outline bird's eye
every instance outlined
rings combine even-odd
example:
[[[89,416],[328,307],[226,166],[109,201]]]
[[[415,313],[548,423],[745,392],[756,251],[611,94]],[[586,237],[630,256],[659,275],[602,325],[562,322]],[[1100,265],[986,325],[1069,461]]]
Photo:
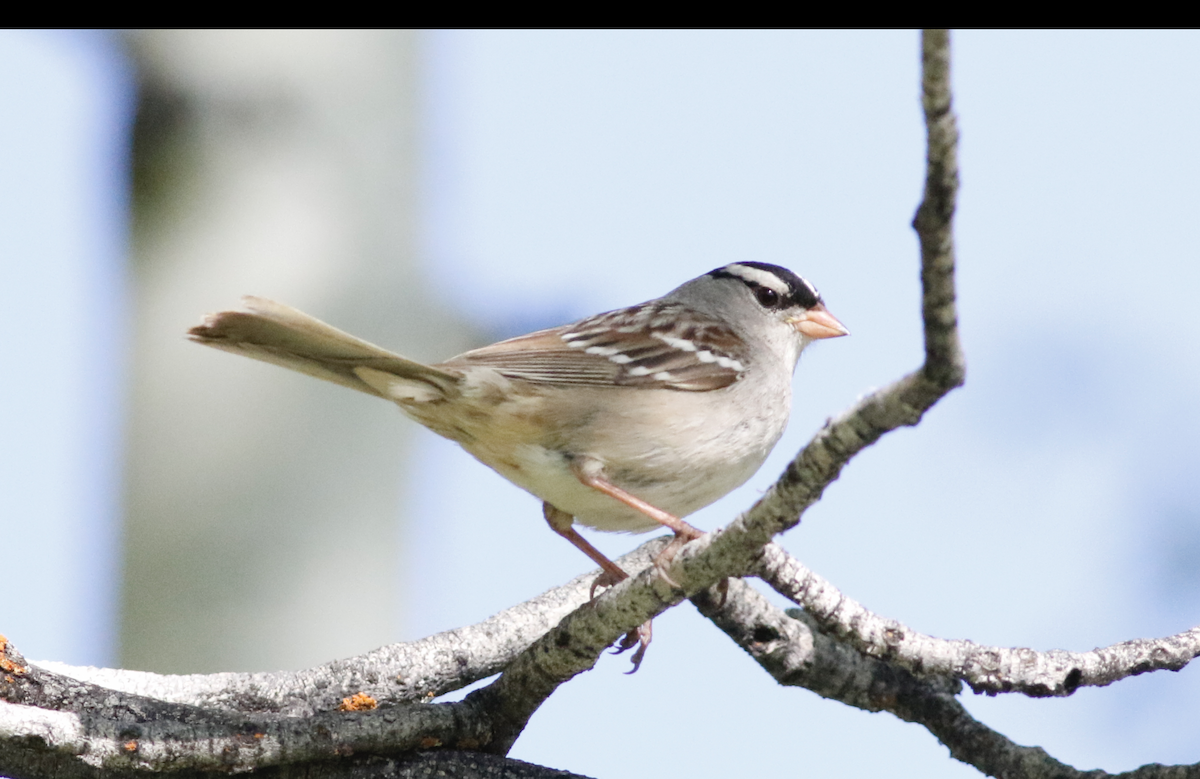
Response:
[[[755,288],[755,294],[758,301],[764,308],[773,308],[779,305],[781,300],[779,293],[774,290],[767,287],[759,286]]]

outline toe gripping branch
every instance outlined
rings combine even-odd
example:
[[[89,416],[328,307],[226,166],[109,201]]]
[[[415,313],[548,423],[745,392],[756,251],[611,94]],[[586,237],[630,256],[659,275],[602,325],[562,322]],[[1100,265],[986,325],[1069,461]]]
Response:
[[[571,470],[581,483],[623,503],[675,532],[675,537],[654,559],[655,568],[662,579],[676,589],[680,586],[667,573],[668,566],[682,547],[703,535],[701,531],[681,519],[646,502],[618,487],[604,477],[601,463],[591,458],[580,458],[572,461]],[[628,574],[580,535],[573,527],[574,517],[547,502],[543,506],[544,515],[550,527],[601,567],[602,572],[592,583],[589,596],[594,599],[597,588],[612,586],[628,578]],[[615,653],[619,654],[637,646],[637,650],[631,658],[633,665],[632,673],[638,669],[652,638],[652,622],[648,621],[637,628],[628,632],[617,645]]]

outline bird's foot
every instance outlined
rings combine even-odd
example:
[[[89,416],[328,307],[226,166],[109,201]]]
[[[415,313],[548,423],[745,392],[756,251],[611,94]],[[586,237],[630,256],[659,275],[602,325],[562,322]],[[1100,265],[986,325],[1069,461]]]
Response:
[[[611,587],[628,578],[628,574],[615,566],[612,568],[605,568],[600,575],[598,575],[592,584],[589,593],[589,600],[594,599],[598,588],[606,588]]]
[[[690,525],[684,524],[684,529],[677,530],[674,537],[662,551],[654,558],[653,563],[660,577],[673,588],[681,589],[680,585],[668,574],[667,569],[680,549],[688,543],[701,537],[703,533]]]
[[[652,638],[652,621],[648,620],[637,628],[626,633],[620,640],[612,654],[620,654],[636,646],[639,647],[631,657],[633,668],[627,674],[635,673],[639,668]]]
[[[720,579],[715,586],[718,596],[718,600],[716,606],[719,609],[724,608],[727,602],[730,582],[729,577]]]

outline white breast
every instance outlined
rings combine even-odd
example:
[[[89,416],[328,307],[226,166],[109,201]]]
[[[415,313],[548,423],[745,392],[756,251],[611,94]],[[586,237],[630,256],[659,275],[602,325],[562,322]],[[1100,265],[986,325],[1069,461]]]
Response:
[[[573,387],[570,393],[529,389],[514,393],[508,380],[488,370],[473,370],[464,389],[473,402],[431,409],[420,403],[397,402],[406,413],[442,435],[458,441],[463,448],[511,482],[576,518],[576,522],[606,531],[640,533],[661,527],[658,523],[626,505],[581,483],[569,467],[573,458],[582,456],[601,462],[605,478],[622,489],[675,516],[684,517],[717,500],[749,479],[759,468],[785,428],[790,404],[790,376],[781,375],[773,392],[751,391],[744,381],[710,393],[616,387]],[[774,398],[778,406],[763,407],[762,397]]]
[[[656,521],[581,483],[571,471],[569,454],[582,454],[602,462],[605,476],[619,487],[665,511],[682,518],[711,503],[744,483],[757,471],[784,430],[788,409],[729,409],[714,419],[713,408],[723,408],[701,393],[643,389],[634,396],[635,402],[616,409],[607,404],[608,424],[577,432],[570,446],[547,446],[544,442],[520,444],[509,450],[506,458],[498,459],[465,443],[464,447],[507,479],[576,518],[579,523],[606,531],[641,533],[661,527]]]

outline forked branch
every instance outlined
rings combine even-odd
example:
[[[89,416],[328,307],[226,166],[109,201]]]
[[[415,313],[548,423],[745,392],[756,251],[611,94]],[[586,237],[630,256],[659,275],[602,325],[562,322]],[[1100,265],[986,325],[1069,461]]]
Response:
[[[959,760],[990,776],[1014,779],[1188,779],[1200,776],[1200,764],[1188,766],[1146,765],[1129,772],[1110,774],[1100,770],[1082,771],[1059,761],[1040,748],[1019,745],[973,718],[956,697],[962,687],[957,680],[946,677],[918,677],[891,661],[868,656],[824,632],[820,621],[807,612],[784,613],[742,581],[731,582],[723,604],[709,592],[692,598],[696,606],[782,685],[804,687],[820,696],[868,711],[888,711],[903,720],[924,726]]]
[[[758,576],[778,592],[798,604],[820,629],[868,656],[877,657],[917,675],[953,677],[967,682],[975,692],[992,694],[1014,692],[1034,697],[1065,696],[1085,686],[1105,686],[1128,677],[1158,670],[1179,671],[1200,654],[1200,626],[1166,638],[1137,639],[1086,652],[1055,650],[1038,652],[1031,649],[984,646],[965,640],[947,640],[921,634],[894,620],[872,613],[775,544],[765,548]]]

